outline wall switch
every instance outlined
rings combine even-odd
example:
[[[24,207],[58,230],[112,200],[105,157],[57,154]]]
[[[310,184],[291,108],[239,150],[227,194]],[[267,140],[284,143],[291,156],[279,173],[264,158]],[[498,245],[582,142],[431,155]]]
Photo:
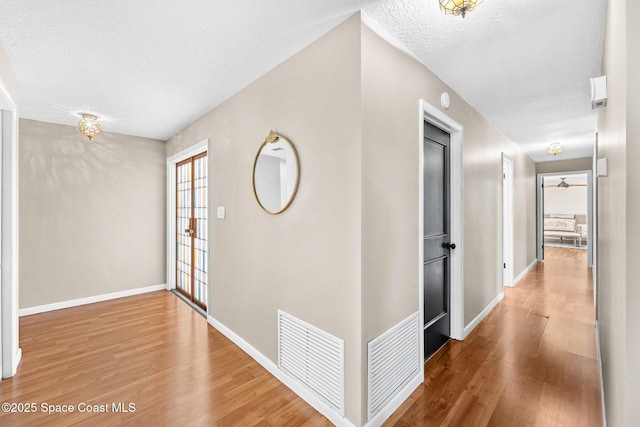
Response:
[[[217,207],[217,218],[220,219],[224,219],[226,215],[226,208],[222,206],[218,206],[220,207]]]

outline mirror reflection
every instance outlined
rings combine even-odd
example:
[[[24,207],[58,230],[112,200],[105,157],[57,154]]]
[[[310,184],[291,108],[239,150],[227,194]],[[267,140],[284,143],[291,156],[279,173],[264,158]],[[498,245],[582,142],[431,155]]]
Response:
[[[271,131],[260,148],[254,162],[253,179],[254,194],[261,207],[270,214],[277,214],[286,210],[293,200],[297,191],[299,176],[298,156],[294,146],[288,139]]]

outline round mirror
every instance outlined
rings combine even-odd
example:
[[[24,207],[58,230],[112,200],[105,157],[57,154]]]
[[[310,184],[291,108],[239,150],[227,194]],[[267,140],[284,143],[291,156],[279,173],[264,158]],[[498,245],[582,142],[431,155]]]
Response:
[[[299,162],[296,150],[292,143],[286,138],[271,131],[261,146],[255,158],[253,169],[253,188],[256,199],[261,207],[269,214],[279,214],[288,208],[296,195],[299,181]]]

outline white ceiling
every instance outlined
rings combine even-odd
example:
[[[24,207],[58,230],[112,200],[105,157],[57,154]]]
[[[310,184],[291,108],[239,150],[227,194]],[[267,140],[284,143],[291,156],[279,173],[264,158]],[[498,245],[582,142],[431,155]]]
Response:
[[[592,156],[596,115],[591,109],[589,78],[600,75],[606,0],[589,0],[576,7],[574,3],[554,0],[486,0],[464,18],[443,15],[439,10],[437,0],[208,0],[145,0],[135,1],[57,0],[51,3],[31,0],[0,0],[0,35],[20,83],[20,117],[75,126],[80,111],[98,114],[105,130],[165,140],[214,107],[334,27],[360,8],[382,25],[426,65],[516,143],[520,144],[536,162]],[[566,150],[555,158],[544,152],[550,142],[560,142]]]

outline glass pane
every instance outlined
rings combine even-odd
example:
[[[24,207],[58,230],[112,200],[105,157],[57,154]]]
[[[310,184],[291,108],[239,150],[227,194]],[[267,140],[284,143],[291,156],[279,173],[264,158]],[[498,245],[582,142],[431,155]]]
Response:
[[[194,256],[193,260],[194,272],[194,299],[206,306],[207,302],[207,251],[208,229],[207,206],[208,208],[208,190],[207,185],[208,175],[207,165],[208,167],[207,156],[194,159],[194,188],[193,192],[194,206],[194,216],[196,223],[196,232],[194,238]]]
[[[176,255],[177,263],[176,286],[187,293],[191,295],[191,263],[192,251],[191,238],[186,231],[190,224],[192,200],[191,194],[192,192],[191,184],[192,164],[189,162],[177,167],[176,182],[177,180],[177,188],[176,213],[177,217],[176,228]]]

